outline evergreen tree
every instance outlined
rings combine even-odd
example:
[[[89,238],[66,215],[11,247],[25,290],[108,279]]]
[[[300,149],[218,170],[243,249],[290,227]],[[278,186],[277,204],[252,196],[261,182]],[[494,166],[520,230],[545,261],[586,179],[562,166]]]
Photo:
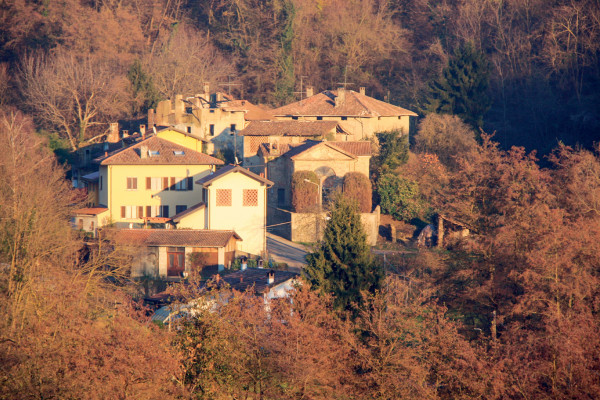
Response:
[[[314,289],[322,293],[330,293],[335,297],[334,304],[340,310],[354,310],[353,304],[362,304],[361,292],[365,291],[373,293],[380,288],[384,273],[382,267],[374,263],[361,222],[356,202],[338,193],[334,200],[329,220],[325,229],[323,240],[315,252],[307,255],[307,266],[305,270],[306,277]]]
[[[490,109],[491,101],[487,93],[488,88],[489,66],[483,54],[475,49],[470,42],[455,50],[453,58],[449,62],[438,79],[429,84],[429,96],[426,100],[425,111],[443,114],[453,114],[458,116],[475,128],[480,128],[483,124],[483,115]]]
[[[151,108],[155,108],[160,99],[160,95],[153,84],[151,76],[145,72],[140,61],[136,59],[129,69],[127,76],[131,84],[131,89],[135,102],[133,110],[134,114],[140,112],[144,113]]]
[[[373,161],[373,168],[377,174],[382,174],[388,172],[393,171],[400,166],[407,163],[409,154],[409,146],[408,135],[403,135],[402,130],[394,130],[375,133],[379,144],[379,151],[377,156]]]

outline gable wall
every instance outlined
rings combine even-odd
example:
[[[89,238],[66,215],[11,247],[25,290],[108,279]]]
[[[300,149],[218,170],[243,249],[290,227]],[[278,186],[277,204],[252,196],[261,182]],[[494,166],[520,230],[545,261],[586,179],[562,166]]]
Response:
[[[266,187],[259,182],[241,173],[229,173],[211,184],[208,189],[208,229],[216,229],[233,230],[243,239],[238,244],[238,250],[253,254],[262,254],[265,246],[266,200]],[[256,189],[258,193],[257,206],[243,206],[243,189]],[[217,206],[217,193],[217,189],[231,189],[231,206]]]

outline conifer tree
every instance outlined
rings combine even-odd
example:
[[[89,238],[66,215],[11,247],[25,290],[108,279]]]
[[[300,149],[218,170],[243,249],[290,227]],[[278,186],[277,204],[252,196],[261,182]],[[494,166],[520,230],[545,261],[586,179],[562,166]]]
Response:
[[[374,292],[381,287],[384,272],[382,267],[374,263],[361,222],[356,202],[339,193],[334,199],[329,220],[325,229],[323,240],[314,253],[310,253],[307,257],[306,277],[314,289],[322,293],[329,293],[333,295],[336,308],[343,310],[353,310],[355,304],[360,305],[362,301],[361,291]]]
[[[491,101],[487,93],[488,86],[489,66],[483,54],[475,49],[470,42],[455,50],[453,58],[449,62],[438,79],[429,84],[429,96],[426,100],[425,111],[443,114],[453,114],[459,116],[466,122],[476,128],[482,127],[484,114],[488,111],[491,105]]]

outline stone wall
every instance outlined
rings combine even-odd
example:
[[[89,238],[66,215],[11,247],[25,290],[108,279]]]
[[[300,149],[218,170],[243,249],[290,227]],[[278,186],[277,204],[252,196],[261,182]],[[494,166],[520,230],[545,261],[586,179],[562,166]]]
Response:
[[[311,243],[320,240],[327,222],[326,219],[328,213],[290,213],[291,221],[289,241]],[[379,232],[380,218],[380,208],[378,205],[372,213],[362,213],[360,214],[367,237],[368,244],[372,246],[376,245]]]

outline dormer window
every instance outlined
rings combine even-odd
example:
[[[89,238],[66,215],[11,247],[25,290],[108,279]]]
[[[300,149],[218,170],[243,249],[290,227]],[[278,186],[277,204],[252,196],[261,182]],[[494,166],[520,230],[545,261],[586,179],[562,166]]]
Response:
[[[182,150],[174,150],[173,153],[175,156],[181,156],[185,155],[185,152]]]
[[[149,150],[148,153],[150,157],[157,156],[161,155],[159,154],[161,153],[157,150]]]

